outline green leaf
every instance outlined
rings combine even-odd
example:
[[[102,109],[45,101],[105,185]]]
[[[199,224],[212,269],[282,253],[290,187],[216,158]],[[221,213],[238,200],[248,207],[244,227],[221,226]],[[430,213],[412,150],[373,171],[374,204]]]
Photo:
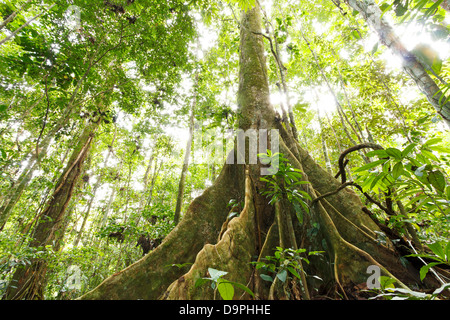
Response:
[[[420,270],[420,280],[423,281],[430,268],[432,268],[434,266],[441,264],[440,262],[433,262],[423,266]]]
[[[435,59],[432,64],[431,67],[434,72],[438,74],[439,74],[442,68],[442,64],[443,64],[442,60],[438,59]]]
[[[444,176],[441,171],[433,171],[429,173],[428,178],[429,181],[433,187],[441,193],[443,193],[445,189],[446,185],[446,184]]]
[[[276,274],[278,275],[276,275],[278,279],[284,283],[286,281],[287,275],[287,271],[285,270],[281,270],[281,271]]]
[[[5,159],[6,159],[7,155],[4,149],[0,149],[0,158]]]
[[[299,279],[301,279],[301,278],[300,276],[294,268],[289,266],[289,267],[286,268],[293,274],[293,275]]]
[[[380,159],[380,160],[375,161],[358,168],[354,171],[355,173],[358,172],[366,171],[375,167],[381,164],[383,164],[388,160],[384,159]]]
[[[423,149],[421,151],[422,155],[431,160],[436,161],[438,162],[439,160],[433,153],[427,150]]]
[[[388,4],[388,3],[384,3],[380,5],[380,8],[382,12],[386,12],[388,10],[393,6],[391,5]]]
[[[388,155],[385,150],[373,150],[371,151],[366,154],[368,157],[372,157],[376,155],[380,158],[384,158],[388,157]]]
[[[409,144],[401,153],[401,157],[402,159],[409,155],[414,148],[415,148],[417,144],[415,143],[411,143],[413,144]]]
[[[209,281],[209,279],[205,278],[198,278],[195,283],[194,287],[196,288],[200,286]]]
[[[403,4],[399,3],[395,8],[395,9],[396,16],[402,16],[406,13],[408,8],[406,7],[408,6],[403,6]]]
[[[379,180],[385,177],[387,174],[383,172],[384,173],[379,173],[373,180],[370,186],[370,189],[374,189],[374,188]]]
[[[433,253],[444,261],[446,260],[445,252],[444,251],[443,247],[440,242],[435,242],[427,245],[433,252]]]
[[[392,171],[392,175],[395,181],[396,180],[397,180],[400,175],[402,174],[403,170],[403,166],[402,162],[399,162],[395,164]]]
[[[354,38],[358,40],[362,39],[361,38],[359,34],[356,30],[353,30],[351,33]]]
[[[371,51],[372,55],[374,55],[378,50],[379,43],[377,42],[376,42]]]
[[[273,282],[273,278],[271,276],[264,274],[260,274],[260,276],[263,280],[271,282]]]
[[[431,145],[433,146],[428,146],[428,150],[429,148],[430,150],[442,153],[450,153],[450,148],[444,146],[438,145]]]
[[[236,282],[228,281],[230,283],[234,286],[239,288],[243,290],[253,297],[254,298],[255,296],[253,292],[246,286]],[[226,281],[228,280],[223,280]]]
[[[385,150],[388,155],[393,157],[397,159],[397,160],[401,160],[402,158],[402,152],[399,150],[395,148],[388,148]]]
[[[218,279],[217,283],[217,288],[223,300],[232,300],[234,296],[234,289],[233,285],[229,282],[223,279]]]
[[[442,141],[442,138],[438,137],[437,138],[433,138],[426,141],[423,145],[425,147],[432,146],[430,145],[435,145]]]

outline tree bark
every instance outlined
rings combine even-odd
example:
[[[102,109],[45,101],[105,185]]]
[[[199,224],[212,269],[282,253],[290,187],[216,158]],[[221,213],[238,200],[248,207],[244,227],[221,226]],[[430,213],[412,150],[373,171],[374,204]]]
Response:
[[[51,196],[39,221],[35,228],[33,236],[29,246],[35,248],[42,248],[42,250],[55,250],[59,247],[54,243],[58,238],[64,224],[66,209],[72,196],[72,194],[82,172],[83,163],[88,154],[93,137],[98,125],[92,122],[86,126],[67,164],[66,168],[59,179],[52,196]],[[46,259],[36,258],[31,261],[30,265],[18,268],[15,272],[5,295],[5,299],[12,300],[20,300],[24,299],[29,300],[44,299],[43,290],[45,286],[47,264]],[[45,247],[50,245],[51,249]]]
[[[380,42],[388,47],[396,55],[401,58],[404,70],[414,81],[436,111],[442,118],[445,124],[450,128],[450,100],[442,93],[442,89],[437,86],[424,67],[414,54],[406,49],[400,40],[396,35],[393,29],[386,20],[382,18],[382,12],[376,3],[372,0],[361,1],[359,0],[344,0],[349,6],[360,13],[369,25],[378,35]]]
[[[195,80],[194,91],[195,89],[193,100],[190,112],[189,125],[189,135],[188,140],[186,146],[184,160],[181,173],[177,197],[175,210],[174,217],[174,224],[177,225],[180,219],[182,205],[183,203],[183,197],[184,193],[186,176],[188,169],[192,143],[193,139],[194,129],[195,109],[196,107],[198,78],[199,78],[198,71],[195,76]]]
[[[329,157],[328,150],[326,143],[326,142],[323,131],[323,127],[321,118],[319,110],[317,110],[317,114],[319,122],[321,139],[322,147],[323,154],[324,158],[325,165],[327,169],[328,173],[332,174],[331,162]]]

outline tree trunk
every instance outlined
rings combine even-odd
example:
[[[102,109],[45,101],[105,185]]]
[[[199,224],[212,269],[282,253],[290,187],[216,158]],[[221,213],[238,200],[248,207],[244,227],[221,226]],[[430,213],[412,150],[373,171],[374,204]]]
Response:
[[[327,169],[328,173],[332,174],[331,162],[329,157],[328,150],[326,143],[325,137],[324,137],[322,121],[321,119],[320,112],[321,111],[317,110],[317,114],[319,123],[320,131],[321,138],[322,148],[324,159],[325,165]]]
[[[355,192],[345,189],[314,202],[302,223],[296,220],[292,205],[284,198],[274,207],[261,193],[266,184],[260,180],[262,164],[232,164],[231,157],[240,150],[234,149],[214,184],[192,202],[180,222],[157,248],[132,265],[108,278],[96,288],[79,298],[82,299],[214,299],[216,294],[209,285],[196,286],[197,279],[208,276],[208,267],[228,272],[224,279],[245,285],[253,291],[257,299],[277,298],[286,300],[286,295],[261,279],[251,263],[256,256],[260,262],[267,255],[273,255],[276,246],[289,246],[295,248],[297,242],[309,250],[322,250],[326,254],[313,260],[304,268],[308,275],[315,275],[324,280],[320,282],[311,277],[301,286],[307,291],[303,298],[314,298],[315,291],[307,288],[316,288],[324,292],[337,287],[347,298],[353,298],[358,285],[367,283],[367,266],[374,265],[380,268],[380,274],[393,277],[400,286],[420,282],[417,269],[411,265],[403,266],[393,245],[388,239],[385,244],[378,242],[376,232],[382,232],[375,222],[363,210],[364,206]],[[240,67],[238,99],[239,111],[239,128],[243,130],[254,129],[276,129],[280,132],[279,149],[294,167],[303,171],[303,179],[311,183],[303,189],[314,199],[337,189],[341,183],[316,163],[285,128],[269,102],[269,89],[261,28],[260,7],[243,12],[241,24]],[[244,206],[238,217],[228,218],[227,206],[231,199],[244,202]],[[236,287],[234,299],[245,299],[251,296]],[[191,263],[190,269],[166,266],[174,264]],[[275,148],[276,140],[271,139],[271,149]]]
[[[93,137],[98,125],[92,122],[86,126],[68,162],[68,163],[57,184],[55,190],[49,200],[43,213],[35,228],[33,238],[29,246],[35,248],[42,248],[42,250],[56,250],[58,247],[55,242],[59,235],[64,224],[66,209],[72,196],[72,194],[82,172],[83,163],[88,154]],[[43,290],[45,286],[47,263],[45,259],[36,258],[31,261],[30,265],[18,268],[15,272],[5,295],[5,299],[20,300],[24,299],[29,300],[43,299]],[[46,248],[46,246],[51,246],[51,248]]]
[[[450,126],[450,100],[442,93],[442,89],[439,88],[427,72],[425,67],[412,52],[408,51],[401,42],[390,25],[382,16],[382,12],[376,3],[372,0],[361,1],[359,0],[346,0],[345,2],[352,8],[360,13],[364,18],[369,26],[378,34],[380,42],[388,47],[396,55],[402,59],[403,67],[405,71],[416,83],[419,88],[426,96],[431,105],[435,108],[436,112],[440,115],[449,128]]]
[[[183,202],[183,199],[185,184],[186,175],[188,170],[192,143],[193,139],[195,108],[196,106],[198,78],[198,71],[195,76],[195,83],[194,90],[195,90],[192,104],[190,113],[189,126],[189,135],[188,140],[186,146],[185,155],[183,164],[180,178],[177,198],[176,202],[176,206],[174,216],[174,224],[177,225],[180,219],[181,210]]]

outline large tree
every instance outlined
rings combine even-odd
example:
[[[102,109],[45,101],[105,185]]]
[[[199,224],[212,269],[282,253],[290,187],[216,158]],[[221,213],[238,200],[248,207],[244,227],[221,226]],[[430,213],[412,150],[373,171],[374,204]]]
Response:
[[[289,128],[292,124],[278,115],[271,104],[269,97],[270,93],[266,66],[265,49],[260,9],[258,5],[242,14],[240,25],[240,65],[238,98],[239,130],[257,130],[263,139],[265,130],[279,130],[279,152],[288,160],[285,166],[301,171],[303,180],[309,182],[297,191],[309,194],[304,198],[310,208],[301,210],[304,218],[300,221],[296,216],[299,210],[289,198],[288,186],[274,176],[262,176],[261,171],[267,165],[260,163],[239,164],[232,161],[240,150],[237,145],[212,186],[191,202],[179,223],[157,248],[133,264],[103,281],[98,287],[83,295],[80,299],[209,299],[214,298],[214,291],[207,285],[196,286],[198,279],[208,276],[208,267],[227,272],[226,279],[249,287],[258,299],[275,298],[287,298],[287,291],[297,292],[305,299],[330,292],[349,298],[355,298],[367,282],[369,265],[378,267],[382,275],[394,278],[398,286],[435,286],[436,282],[430,276],[420,283],[418,267],[413,258],[406,262],[400,259],[398,248],[389,238],[389,230],[383,229],[373,220],[357,193],[341,185],[340,181],[318,165],[299,144]],[[264,262],[264,258],[273,254],[277,246],[283,248],[305,248],[311,251],[323,251],[323,256],[313,256],[309,264],[302,265],[307,275],[313,275],[320,278],[302,276],[300,282],[264,282],[252,262]],[[271,178],[281,188],[280,196],[272,199],[262,194]],[[229,200],[244,201],[239,215],[229,215]],[[269,148],[276,151],[277,138],[273,135]],[[237,291],[234,298],[251,297],[244,291]],[[383,242],[378,238],[383,232],[387,233]],[[245,150],[251,151],[248,145]]]

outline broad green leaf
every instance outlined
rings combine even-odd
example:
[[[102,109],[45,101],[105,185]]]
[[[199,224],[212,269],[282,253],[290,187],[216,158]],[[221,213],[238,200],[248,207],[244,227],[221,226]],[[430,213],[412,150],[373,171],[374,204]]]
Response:
[[[356,172],[366,171],[375,167],[381,164],[383,164],[388,160],[384,159],[380,159],[367,164],[363,166],[358,168],[353,172],[357,173]]]
[[[372,181],[377,177],[374,175],[370,175],[370,177],[364,181],[362,185],[361,184],[362,190],[363,192],[367,192],[370,188]]]
[[[446,184],[444,176],[441,171],[433,171],[429,173],[428,178],[429,181],[433,187],[441,193],[443,193],[445,189],[446,185]]]
[[[234,286],[239,288],[243,290],[253,297],[254,298],[255,296],[253,292],[246,286],[242,284],[236,282],[228,281],[230,283]]]
[[[388,155],[393,157],[397,159],[398,160],[400,160],[402,157],[402,152],[399,150],[395,148],[389,148],[385,149],[385,150]]]
[[[433,145],[435,145],[441,142],[442,140],[442,138],[438,137],[434,138],[433,138],[426,141],[423,146],[426,147]]]
[[[433,263],[429,263],[421,268],[420,271],[420,280],[423,281],[430,268],[432,268],[434,266],[441,264],[440,262],[431,262]]]
[[[210,279],[202,278],[198,278],[195,283],[194,287],[196,288],[204,284],[205,282],[206,284],[209,280]]]
[[[395,8],[396,17],[397,16],[402,16],[406,13],[408,9],[407,6],[403,6],[403,4],[399,3]]]
[[[438,145],[431,145],[433,146],[428,146],[428,150],[429,148],[430,150],[442,153],[450,153],[450,148],[444,146]]]
[[[431,160],[436,161],[438,162],[439,160],[433,153],[427,150],[423,149],[421,151],[422,155],[423,155],[427,158]]]
[[[277,275],[276,275],[278,279],[284,283],[286,281],[287,275],[287,271],[284,269],[277,273]]]
[[[301,279],[300,275],[298,274],[296,270],[292,267],[288,266],[287,268],[293,275],[299,279]]]
[[[414,143],[410,144],[401,152],[401,158],[404,158],[410,154],[413,149],[418,145]]]
[[[361,38],[358,32],[359,31],[353,30],[351,33],[354,38],[358,40],[362,39]]]
[[[376,186],[378,181],[383,178],[387,175],[387,174],[383,172],[378,174],[377,174],[375,178],[373,180],[370,186],[370,189],[374,189]]]
[[[273,282],[273,278],[271,276],[264,274],[260,274],[260,276],[263,280],[271,282]]]
[[[389,156],[388,155],[385,150],[373,150],[371,151],[366,154],[368,157],[372,157],[376,155],[377,156],[381,158],[385,158]]]
[[[443,247],[440,242],[436,242],[426,245],[432,250],[434,254],[443,260],[445,260],[446,259],[445,254]]]
[[[234,296],[234,289],[233,285],[229,282],[223,279],[218,279],[217,284],[217,288],[223,300],[232,300]]]
[[[401,175],[404,170],[403,171],[403,166],[402,162],[399,162],[395,164],[392,171],[392,175],[395,181]]]

